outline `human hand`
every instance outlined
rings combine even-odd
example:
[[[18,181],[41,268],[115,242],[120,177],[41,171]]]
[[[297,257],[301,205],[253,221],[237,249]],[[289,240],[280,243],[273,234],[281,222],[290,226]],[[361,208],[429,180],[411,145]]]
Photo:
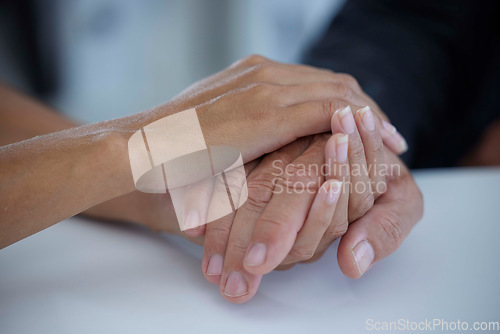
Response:
[[[382,121],[384,126],[379,129],[385,145],[398,154],[406,151],[406,143],[404,139],[390,123],[387,117],[375,102],[361,88],[354,77],[348,74],[331,72],[333,71],[300,64],[286,64],[274,61],[258,55],[251,55],[236,62],[226,69],[192,85],[175,97],[171,102],[177,109],[182,110],[192,108],[235,90],[247,89],[254,85],[291,86],[295,87],[295,93],[299,95],[309,95],[308,98],[316,101],[329,100],[335,100],[343,105],[360,106],[369,106]],[[303,90],[304,85],[312,84],[314,87],[312,96],[309,91]]]
[[[349,98],[349,102],[354,108],[354,103],[369,105],[376,110],[376,116],[385,117],[376,104],[362,92],[354,79],[348,75],[340,74],[307,66],[282,64],[268,60],[262,57],[252,56],[234,64],[229,68],[213,76],[194,85],[181,94],[172,102],[179,110],[192,107],[210,100],[225,92],[233,90],[244,90],[265,83],[267,88],[285,85],[294,88],[296,92],[302,91],[310,97],[319,99],[333,97],[335,101],[327,100],[320,102],[322,109],[329,108],[340,103],[346,103],[345,98]],[[173,217],[168,194],[156,195],[143,194],[135,192],[125,196],[121,202],[143,203],[139,206],[135,205],[127,205],[127,211],[133,210],[127,217],[136,217],[131,219],[156,229],[165,230],[169,232],[178,232],[178,227],[170,223]],[[357,202],[357,205],[350,205],[350,217],[355,218],[361,216],[371,205],[373,198],[368,190],[363,196],[352,196],[351,202]],[[387,122],[386,126],[380,127],[380,132],[386,144],[395,150],[399,150],[404,142]],[[187,232],[194,236],[203,234],[203,228]],[[362,173],[355,177],[366,184],[367,176]],[[311,94],[303,88],[309,82],[309,88],[314,87]],[[338,121],[334,126],[338,129],[343,127]],[[361,156],[361,150],[357,150],[356,156]],[[380,194],[375,192],[375,198]],[[359,122],[358,115],[355,122]],[[367,170],[374,171],[373,167]],[[285,100],[287,95],[283,94]]]
[[[286,265],[308,260],[316,254],[322,254],[332,242],[347,230],[349,205],[349,222],[357,219],[372,207],[374,198],[385,191],[384,160],[378,122],[368,109],[362,109],[353,116],[349,109],[337,111],[332,119],[332,129],[345,130],[351,134],[347,136],[339,132],[328,141],[329,134],[317,135],[304,147],[304,140],[290,145],[268,155],[248,176],[248,201],[237,211],[235,216],[227,217],[207,225],[202,268],[206,278],[214,284],[220,284],[223,296],[233,302],[243,302],[251,299],[257,290],[261,276],[281,265]],[[332,186],[332,180],[342,181],[344,192],[333,192],[328,198],[328,190],[335,190],[337,186]],[[262,255],[247,249],[256,244]]]
[[[368,105],[374,110],[377,119],[385,117],[376,104],[361,90],[356,82],[351,76],[314,68],[309,66],[281,64],[258,56],[252,56],[235,63],[231,67],[193,85],[168,104],[150,111],[164,116],[164,109],[183,110],[187,108],[197,107],[199,118],[209,145],[218,145],[230,142],[244,153],[245,162],[284,143],[291,138],[301,136],[288,130],[287,121],[297,124],[289,114],[281,122],[280,118],[288,110],[302,111],[321,110],[321,114],[327,114],[336,107],[350,105],[354,107],[356,103]],[[385,143],[398,150],[404,141],[391,125],[379,128]],[[257,125],[269,135],[259,135],[265,140],[253,142],[250,138],[259,132],[256,128]],[[250,110],[243,120],[238,118],[245,112],[232,113],[227,118],[224,113],[239,107],[243,111]],[[203,227],[187,231],[192,237],[203,234]],[[261,118],[267,115],[280,122],[268,122]],[[279,138],[278,143],[272,140],[281,136],[279,129],[285,129],[285,137]],[[167,207],[168,196],[159,195]],[[162,224],[149,224],[147,225],[157,226]],[[258,118],[253,120],[252,113]],[[300,103],[304,100],[309,103]],[[273,113],[273,110],[282,112]]]
[[[376,200],[373,207],[362,217],[351,224],[341,239],[338,248],[337,256],[339,267],[345,275],[351,278],[359,278],[376,263],[398,249],[413,227],[423,217],[423,197],[409,170],[395,154],[384,147],[385,160],[391,171],[387,173],[387,191]]]
[[[192,101],[200,102],[212,99],[218,95],[232,89],[242,90],[249,85],[259,85],[270,86],[269,95],[277,95],[272,93],[272,89],[276,88],[284,93],[290,89],[291,95],[282,99],[279,103],[297,103],[289,100],[292,95],[296,97],[306,94],[309,99],[322,101],[321,108],[330,110],[339,106],[349,105],[357,109],[356,105],[362,105],[369,106],[373,116],[379,128],[382,137],[385,144],[396,152],[401,154],[406,148],[405,141],[392,125],[387,122],[386,118],[374,101],[363,92],[354,78],[348,75],[315,68],[309,66],[282,64],[257,56],[251,56],[240,61],[223,71],[194,85],[179,95],[177,99],[182,102],[183,108],[188,108],[193,105]],[[360,216],[370,205],[370,196],[368,190],[365,195],[366,199],[359,200],[361,196],[355,196],[351,207],[360,209],[351,209],[351,215],[355,218]],[[187,230],[188,234],[192,236],[202,235],[204,230],[203,226],[196,229]],[[358,179],[368,179],[361,173],[357,173],[361,176],[355,176],[356,182],[360,183]],[[374,168],[369,168],[370,175],[374,177]],[[212,120],[216,118],[212,114],[206,113]],[[238,146],[238,141],[232,141],[232,144]],[[244,137],[244,133],[239,133],[238,137]],[[306,87],[314,87],[309,91]],[[273,126],[272,132],[277,134]],[[379,195],[375,191],[375,198]],[[241,124],[242,130],[245,124]]]

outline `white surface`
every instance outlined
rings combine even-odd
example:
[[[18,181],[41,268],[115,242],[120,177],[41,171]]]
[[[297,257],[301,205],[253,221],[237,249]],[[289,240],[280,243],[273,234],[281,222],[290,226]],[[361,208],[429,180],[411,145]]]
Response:
[[[71,219],[0,251],[0,333],[256,333],[344,333],[365,332],[365,321],[370,318],[379,321],[396,321],[401,318],[416,321],[441,317],[447,321],[500,321],[500,271],[498,258],[500,254],[500,169],[494,170],[447,170],[419,172],[416,177],[425,195],[426,214],[399,251],[377,265],[360,280],[350,280],[342,275],[336,262],[335,246],[317,263],[297,266],[286,272],[274,272],[264,277],[260,291],[251,302],[241,305],[232,305],[220,298],[218,288],[205,281],[200,270],[201,248],[174,237],[165,237],[139,228]]]

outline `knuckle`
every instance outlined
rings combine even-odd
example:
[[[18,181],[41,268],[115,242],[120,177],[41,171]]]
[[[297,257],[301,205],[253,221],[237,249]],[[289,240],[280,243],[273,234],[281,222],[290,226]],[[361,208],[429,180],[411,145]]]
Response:
[[[353,140],[352,145],[350,145],[349,156],[349,160],[356,164],[361,165],[365,160],[365,153],[363,145],[360,140]],[[360,166],[356,166],[362,170],[364,169],[364,168]]]
[[[253,54],[243,58],[242,63],[243,63],[249,66],[253,66],[264,63],[268,61],[270,61],[265,57],[257,54]]]
[[[396,250],[401,244],[403,240],[403,228],[400,219],[393,214],[389,212],[385,212],[378,216],[377,223],[379,228],[383,231],[385,236],[384,244],[388,245],[391,250]]]
[[[329,244],[345,234],[347,232],[348,226],[347,220],[343,220],[345,221],[341,224],[334,224],[329,227],[325,233],[324,237],[329,241]]]
[[[229,232],[230,234],[232,224],[221,224],[213,223],[207,225],[207,229],[209,233],[206,234],[208,235],[212,234],[221,235],[229,235]]]
[[[259,82],[259,81],[263,82],[272,81],[276,76],[276,68],[270,63],[264,63],[258,65],[254,67],[253,74],[255,81]]]
[[[308,246],[294,246],[290,251],[287,257],[287,259],[291,262],[295,262],[306,261],[310,259],[314,256],[315,250],[315,248]]]
[[[346,100],[350,100],[353,96],[353,92],[351,87],[350,84],[343,82],[339,82],[334,84],[334,88],[333,88],[336,92],[337,95],[341,98]]]
[[[352,208],[353,208],[349,218],[351,222],[356,220],[360,218],[366,214],[373,206],[374,202],[374,198],[373,194],[370,190],[366,190],[356,196]]]
[[[321,110],[325,119],[330,119],[335,111],[341,107],[340,103],[336,100],[332,99],[328,99],[321,102],[322,104]]]
[[[266,230],[269,231],[280,231],[280,230],[289,232],[290,229],[286,226],[286,220],[287,222],[286,216],[285,218],[283,214],[277,213],[272,217],[260,217],[259,220],[259,224],[261,224],[261,226],[266,226]],[[282,236],[272,232],[268,233],[267,232],[266,238],[270,240],[271,240],[277,237],[281,238]]]
[[[265,178],[254,178],[248,180],[247,183],[248,195],[247,200],[245,204],[249,209],[258,212],[262,212],[269,202],[271,200],[273,188],[272,180]]]
[[[236,254],[245,254],[249,244],[249,241],[240,237],[231,237],[228,244],[228,252],[230,252]]]
[[[337,76],[339,76],[343,82],[344,82],[352,88],[357,88],[359,87],[359,83],[358,82],[352,75],[344,73],[337,73]]]

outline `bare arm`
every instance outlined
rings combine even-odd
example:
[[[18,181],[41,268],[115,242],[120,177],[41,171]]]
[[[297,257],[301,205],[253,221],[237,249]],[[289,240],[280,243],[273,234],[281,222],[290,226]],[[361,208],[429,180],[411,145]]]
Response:
[[[72,122],[52,112],[46,107],[1,85],[0,88],[0,144],[5,146],[0,147],[0,248],[4,247],[104,201],[132,191],[134,187],[129,170],[126,151],[126,137],[119,132],[121,124],[108,122],[64,130],[76,126]]]

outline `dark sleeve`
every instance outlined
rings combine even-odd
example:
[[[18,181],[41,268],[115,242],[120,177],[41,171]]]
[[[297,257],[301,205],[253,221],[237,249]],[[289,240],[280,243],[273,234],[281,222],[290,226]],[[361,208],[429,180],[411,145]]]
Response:
[[[451,149],[444,136],[454,131],[450,128],[442,132],[443,123],[461,108],[465,109],[466,105],[456,101],[458,95],[470,92],[471,87],[455,81],[473,81],[476,72],[484,71],[475,62],[475,73],[469,73],[470,65],[487,44],[494,42],[483,36],[474,36],[467,30],[484,29],[480,33],[487,33],[489,23],[481,28],[478,18],[488,20],[487,9],[489,2],[453,0],[428,1],[420,0],[348,0],[341,12],[335,18],[322,38],[305,54],[304,61],[313,65],[351,74],[357,79],[364,90],[376,101],[409,143],[409,151],[402,157],[410,166],[425,167],[451,164],[464,151],[470,138],[453,138]],[[466,118],[466,111],[459,110],[457,118]],[[464,120],[452,120],[456,126],[463,126]],[[434,144],[437,140],[443,147]],[[478,9],[477,2],[484,8]],[[480,50],[470,49],[478,46]],[[492,7],[499,8],[492,2]],[[486,41],[477,41],[482,38]],[[432,148],[429,153],[429,144]]]

